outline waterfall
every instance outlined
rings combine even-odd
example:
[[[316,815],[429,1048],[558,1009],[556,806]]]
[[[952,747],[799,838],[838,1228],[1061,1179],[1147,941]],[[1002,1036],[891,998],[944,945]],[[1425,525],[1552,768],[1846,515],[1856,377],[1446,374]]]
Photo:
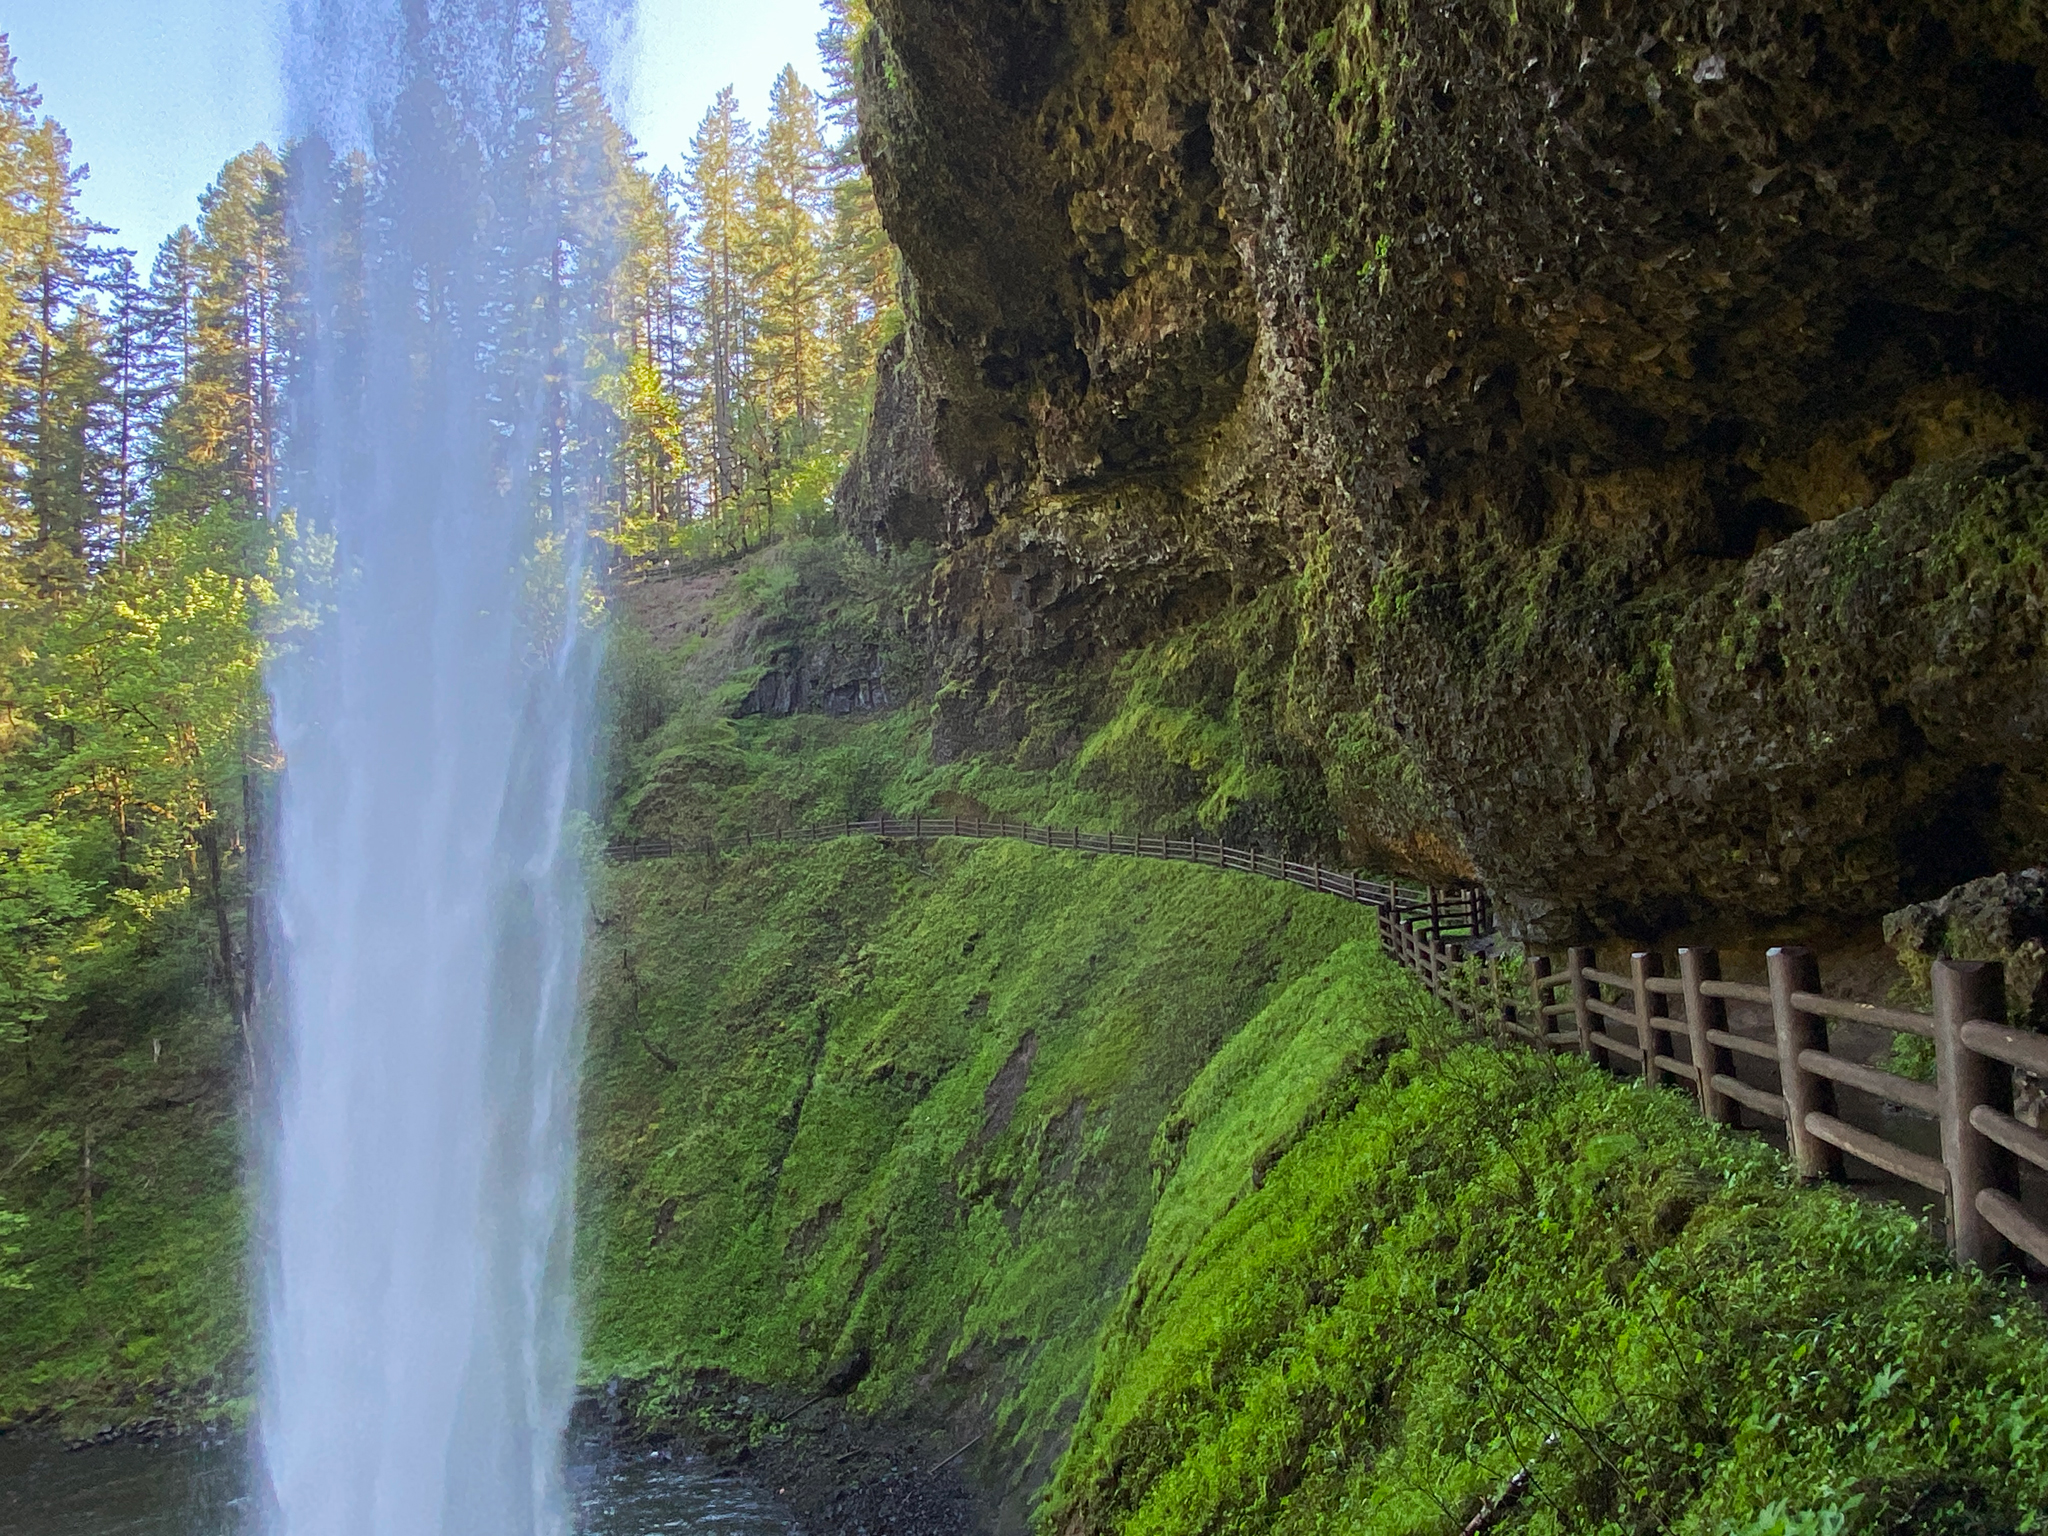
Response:
[[[274,857],[280,1000],[260,1271],[264,1295],[258,1446],[275,1536],[523,1536],[565,1528],[560,1458],[576,1367],[569,1270],[583,894],[577,871],[594,645],[587,629],[585,526],[602,488],[606,415],[596,403],[618,142],[584,44],[591,19],[558,0],[294,0],[285,50],[296,134],[285,186],[296,266],[287,432],[275,510],[294,519],[303,631],[270,675],[284,771]]]

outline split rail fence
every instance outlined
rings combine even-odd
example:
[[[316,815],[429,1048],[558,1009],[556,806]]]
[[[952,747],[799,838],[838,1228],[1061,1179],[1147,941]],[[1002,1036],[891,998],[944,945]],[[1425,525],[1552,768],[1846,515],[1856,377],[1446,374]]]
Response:
[[[1632,953],[1627,974],[1599,969],[1591,948],[1571,948],[1558,970],[1547,956],[1529,955],[1522,981],[1505,982],[1498,959],[1467,961],[1463,945],[1382,908],[1382,943],[1456,1014],[1504,1041],[1520,1041],[1542,1052],[1573,1052],[1657,1084],[1684,1085],[1709,1121],[1738,1126],[1740,1107],[1783,1126],[1791,1159],[1802,1178],[1841,1178],[1845,1153],[1943,1200],[1950,1248],[1959,1262],[1991,1267],[2007,1257],[2007,1244],[2048,1267],[2048,1229],[2022,1209],[2021,1166],[2048,1172],[2048,1137],[2014,1117],[2015,1070],[2048,1079],[2048,1035],[2005,1027],[2002,968],[1995,963],[1936,961],[1932,970],[1932,1014],[1828,997],[1812,950],[1790,944],[1768,950],[1766,985],[1723,980],[1716,949],[1680,947],[1675,977],[1655,952]],[[1843,1021],[1933,1042],[1935,1079],[1922,1081],[1840,1055],[1830,1042],[1829,1021]],[[1941,1156],[1931,1158],[1839,1117],[1837,1085],[1854,1088],[1937,1125]],[[1770,1038],[1736,1033],[1728,1024],[1730,1002],[1768,1011]],[[1737,1076],[1738,1056],[1757,1062],[1773,1085],[1764,1088]]]
[[[1559,970],[1545,955],[1528,955],[1519,981],[1504,977],[1500,959],[1471,952],[1494,929],[1491,902],[1479,886],[1444,889],[1371,878],[1220,843],[961,818],[882,817],[719,843],[648,841],[612,845],[606,857],[624,863],[862,835],[895,840],[1008,839],[1050,848],[1193,863],[1279,880],[1376,909],[1383,948],[1455,1015],[1503,1043],[1516,1041],[1545,1053],[1572,1052],[1656,1084],[1684,1085],[1710,1122],[1739,1126],[1741,1108],[1783,1126],[1791,1159],[1802,1178],[1839,1178],[1844,1152],[1942,1199],[1951,1249],[1958,1261],[1990,1268],[2007,1257],[2007,1244],[2048,1267],[2048,1229],[2022,1209],[2021,1166],[2048,1173],[2048,1137],[2013,1115],[2016,1071],[2048,1080],[2048,1035],[2005,1026],[2002,968],[1992,962],[1935,962],[1932,1014],[1828,997],[1812,950],[1790,944],[1768,951],[1766,984],[1723,980],[1717,950],[1681,947],[1674,977],[1656,952],[1634,952],[1627,974],[1599,969],[1592,948],[1571,948]],[[1844,1056],[1830,1045],[1829,1021],[1847,1022],[1933,1042],[1935,1078],[1923,1082]],[[1941,1156],[1930,1158],[1839,1117],[1836,1086],[1855,1088],[1936,1124]],[[1767,1011],[1772,1035],[1761,1039],[1730,1029],[1729,1003]],[[1750,1073],[1774,1080],[1765,1087],[1737,1076],[1737,1057],[1758,1063]]]

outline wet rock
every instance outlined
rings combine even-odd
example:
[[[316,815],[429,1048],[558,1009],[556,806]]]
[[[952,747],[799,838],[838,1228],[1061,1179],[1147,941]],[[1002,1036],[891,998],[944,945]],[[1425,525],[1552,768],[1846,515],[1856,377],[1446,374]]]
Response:
[[[2048,1029],[2048,869],[2036,867],[1972,880],[1931,901],[1915,904],[1885,916],[1883,934],[1907,973],[1910,986],[1924,1007],[1929,996],[1932,963],[1937,959],[1997,961],[2004,967],[2008,1023],[2036,1030]],[[2032,1074],[2016,1073],[2014,1115],[2038,1130],[2048,1118],[2048,1087]]]
[[[1869,918],[1977,875],[2048,856],[2048,648],[2048,493],[2037,454],[2048,407],[2048,119],[2039,84],[2048,36],[1983,0],[1924,14],[1783,3],[1509,13],[1468,0],[1395,12],[1357,0],[1091,0],[1028,8],[986,0],[879,0],[863,66],[863,151],[909,272],[907,340],[842,510],[870,540],[936,533],[943,548],[918,633],[944,687],[936,751],[1034,749],[1033,691],[1069,687],[1135,646],[1260,602],[1275,727],[1313,779],[1293,798],[1357,859],[1486,878],[1521,932],[1545,941],[1667,926],[1777,928],[1817,914]]]

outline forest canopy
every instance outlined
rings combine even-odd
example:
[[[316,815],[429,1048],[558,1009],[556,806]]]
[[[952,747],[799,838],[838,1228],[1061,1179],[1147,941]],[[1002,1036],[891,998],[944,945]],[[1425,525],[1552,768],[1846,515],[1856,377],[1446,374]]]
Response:
[[[266,660],[317,618],[317,577],[334,555],[317,493],[292,473],[296,365],[315,324],[306,291],[305,210],[357,198],[375,169],[309,144],[253,148],[226,163],[188,224],[145,261],[79,210],[86,171],[0,37],[0,764],[0,1051],[29,1082],[58,1067],[68,1021],[91,1013],[94,983],[171,943],[202,952],[211,987],[232,1013],[250,1077],[261,1069],[248,1021],[257,1004],[255,856],[276,756],[261,675]],[[820,39],[829,81],[820,95],[789,68],[775,81],[767,124],[748,125],[732,88],[720,93],[674,170],[650,171],[604,104],[589,64],[565,27],[554,40],[553,81],[579,167],[604,166],[599,196],[623,241],[582,303],[600,318],[588,375],[604,422],[580,447],[597,458],[594,533],[607,561],[720,558],[828,520],[831,487],[865,420],[873,361],[895,321],[896,264],[854,149],[852,68],[865,5],[831,0]]]

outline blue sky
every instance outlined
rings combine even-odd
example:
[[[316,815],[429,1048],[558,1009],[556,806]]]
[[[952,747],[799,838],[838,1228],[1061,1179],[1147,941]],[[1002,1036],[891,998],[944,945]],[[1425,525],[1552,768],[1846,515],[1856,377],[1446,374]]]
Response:
[[[21,79],[42,89],[45,107],[71,134],[79,158],[93,168],[82,200],[87,215],[118,230],[120,242],[149,254],[169,231],[193,218],[197,197],[230,154],[279,134],[284,109],[277,65],[277,0],[0,0],[0,30],[9,36]],[[793,63],[814,87],[823,83],[813,41],[821,17],[816,0],[644,0],[619,83],[624,118],[653,165],[678,163],[690,134],[720,86],[735,84],[753,121],[765,117],[769,84],[785,63]]]

